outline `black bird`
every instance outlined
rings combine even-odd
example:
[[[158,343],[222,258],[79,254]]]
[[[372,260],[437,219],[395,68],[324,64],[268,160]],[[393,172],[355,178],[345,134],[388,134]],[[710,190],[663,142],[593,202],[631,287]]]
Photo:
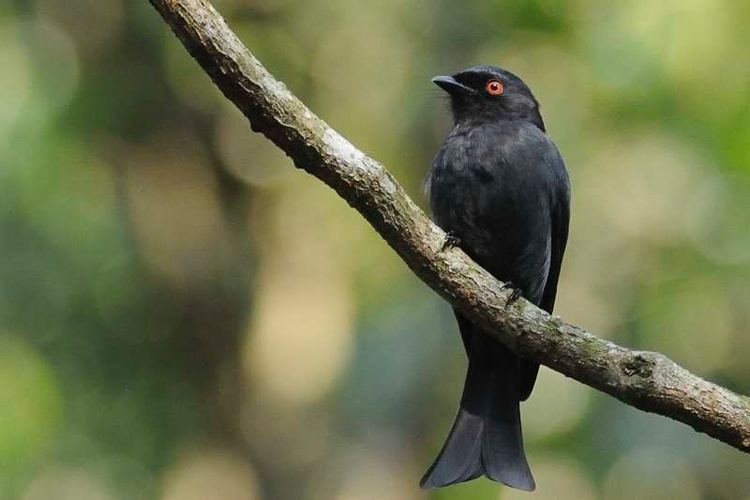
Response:
[[[566,168],[557,148],[546,134],[538,103],[527,85],[511,72],[492,66],[481,65],[471,67],[452,76],[438,76],[431,80],[449,94],[455,125],[440,149],[425,180],[433,219],[466,253],[498,279],[511,285],[520,295],[548,312],[553,310],[562,260],[568,236],[570,189]],[[456,309],[455,314],[468,358],[468,368],[459,410],[444,446],[419,484],[427,489],[475,479],[481,475],[515,488],[531,491],[536,486],[524,453],[519,404],[530,396],[540,366],[534,361],[522,359],[474,325]]]

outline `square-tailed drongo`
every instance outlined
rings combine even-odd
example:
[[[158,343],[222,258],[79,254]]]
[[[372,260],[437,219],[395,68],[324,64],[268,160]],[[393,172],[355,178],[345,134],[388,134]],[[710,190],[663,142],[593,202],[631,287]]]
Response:
[[[547,135],[537,101],[526,84],[518,76],[497,67],[481,65],[471,67],[452,76],[437,76],[432,81],[449,94],[455,124],[436,156],[425,182],[433,218],[469,256],[500,280],[512,284],[524,298],[549,312],[553,309],[562,259],[568,236],[570,189],[565,165],[556,147]],[[512,487],[530,491],[536,487],[523,448],[519,404],[530,396],[540,366],[533,361],[520,358],[499,342],[482,332],[457,310],[455,314],[469,360],[467,373],[459,410],[444,446],[420,483],[425,488],[439,487],[476,478],[483,475]]]

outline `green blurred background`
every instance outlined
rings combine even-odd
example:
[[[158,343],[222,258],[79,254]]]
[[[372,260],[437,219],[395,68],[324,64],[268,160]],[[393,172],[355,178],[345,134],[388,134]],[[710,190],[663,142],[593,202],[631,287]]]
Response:
[[[260,137],[222,97],[145,0],[9,0],[0,8],[0,499],[328,500],[491,499],[750,499],[750,458],[666,418],[644,414],[544,368],[532,399],[522,407],[528,454],[539,486],[534,498],[482,480],[427,494],[416,487],[419,478],[440,447],[450,425],[461,388],[465,358],[449,307],[417,280],[371,228],[320,182],[293,168],[285,156]],[[479,62],[501,65],[521,75],[537,93],[550,132],[567,161],[573,182],[572,228],[557,310],[562,317],[625,345],[661,351],[697,373],[747,395],[750,390],[750,38],[750,3],[730,0],[594,1],[533,0],[525,2],[222,0],[215,4],[263,63],[333,127],[387,165],[421,204],[420,182],[450,123],[444,100],[428,78]]]

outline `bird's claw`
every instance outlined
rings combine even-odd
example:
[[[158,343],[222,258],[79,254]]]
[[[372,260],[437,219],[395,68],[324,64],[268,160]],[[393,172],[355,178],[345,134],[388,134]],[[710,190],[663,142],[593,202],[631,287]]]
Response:
[[[511,289],[511,293],[506,300],[505,307],[509,307],[519,300],[522,296],[522,290],[514,285],[512,282],[505,282],[500,289],[505,290]]]
[[[461,243],[460,239],[454,232],[448,231],[446,235],[445,239],[441,248],[441,251],[445,251],[450,248],[454,247],[458,247]]]

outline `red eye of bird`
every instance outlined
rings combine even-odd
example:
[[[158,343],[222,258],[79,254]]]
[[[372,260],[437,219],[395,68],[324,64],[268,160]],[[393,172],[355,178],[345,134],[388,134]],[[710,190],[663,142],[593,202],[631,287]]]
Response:
[[[504,91],[504,87],[502,83],[497,80],[490,80],[485,84],[485,89],[488,94],[495,96],[502,94]]]

